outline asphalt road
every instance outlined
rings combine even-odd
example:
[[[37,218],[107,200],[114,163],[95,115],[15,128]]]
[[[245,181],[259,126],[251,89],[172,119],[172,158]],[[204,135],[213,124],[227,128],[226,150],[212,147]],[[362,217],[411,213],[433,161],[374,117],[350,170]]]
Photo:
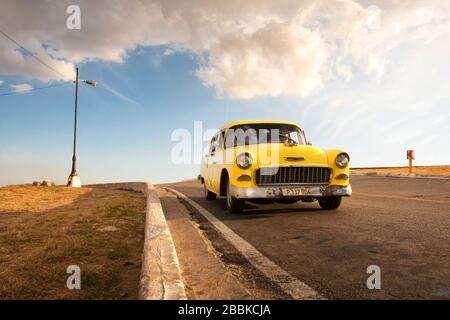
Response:
[[[166,185],[183,193],[212,213],[236,233],[285,270],[310,286],[327,298],[336,299],[394,299],[398,298],[415,299],[450,299],[450,180],[385,177],[353,176],[351,180],[354,196],[344,199],[340,209],[335,211],[320,211],[318,203],[298,203],[291,205],[258,205],[248,203],[245,214],[231,215],[226,211],[224,199],[209,201],[204,200],[202,185],[196,181],[188,181]],[[381,271],[381,290],[368,290],[366,283],[368,276],[367,267],[371,265],[378,265]]]

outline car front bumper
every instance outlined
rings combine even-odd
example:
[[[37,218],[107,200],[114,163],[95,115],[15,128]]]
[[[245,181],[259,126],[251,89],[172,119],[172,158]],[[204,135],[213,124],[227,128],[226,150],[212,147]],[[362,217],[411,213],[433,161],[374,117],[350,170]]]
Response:
[[[350,184],[346,186],[292,186],[271,186],[249,187],[238,187],[231,185],[230,188],[230,192],[233,197],[240,199],[279,199],[293,197],[316,197],[339,196],[350,196],[353,192]],[[301,195],[289,196],[283,194],[283,188],[294,189],[301,189]]]

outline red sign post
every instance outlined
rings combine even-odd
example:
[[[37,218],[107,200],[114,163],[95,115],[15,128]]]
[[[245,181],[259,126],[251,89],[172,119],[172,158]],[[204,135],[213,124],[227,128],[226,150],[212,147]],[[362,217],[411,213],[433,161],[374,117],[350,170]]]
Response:
[[[407,158],[409,161],[409,174],[413,173],[412,172],[412,160],[415,160],[415,151],[413,150],[407,150]]]

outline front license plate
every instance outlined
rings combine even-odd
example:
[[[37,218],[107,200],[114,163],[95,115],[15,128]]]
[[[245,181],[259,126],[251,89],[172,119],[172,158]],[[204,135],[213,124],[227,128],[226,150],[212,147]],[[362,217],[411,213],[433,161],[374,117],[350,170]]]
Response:
[[[283,188],[281,189],[283,196],[300,196],[309,194],[309,190],[304,188]]]

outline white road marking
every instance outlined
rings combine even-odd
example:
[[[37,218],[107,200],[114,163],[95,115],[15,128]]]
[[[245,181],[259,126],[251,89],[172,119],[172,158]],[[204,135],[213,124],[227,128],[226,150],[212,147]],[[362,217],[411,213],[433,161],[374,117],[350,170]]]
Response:
[[[171,188],[166,188],[181,198],[186,201],[202,214],[224,237],[227,240],[255,267],[273,282],[277,284],[283,291],[294,299],[325,299],[313,289],[301,281],[284,270],[265,256],[249,243],[234,232],[212,214],[201,206],[183,194]]]

